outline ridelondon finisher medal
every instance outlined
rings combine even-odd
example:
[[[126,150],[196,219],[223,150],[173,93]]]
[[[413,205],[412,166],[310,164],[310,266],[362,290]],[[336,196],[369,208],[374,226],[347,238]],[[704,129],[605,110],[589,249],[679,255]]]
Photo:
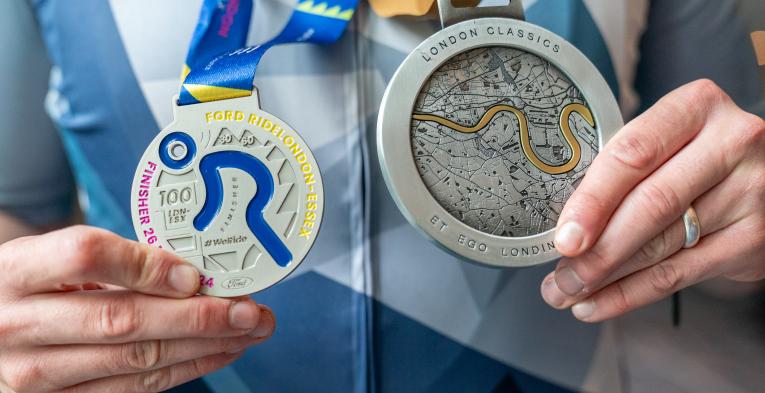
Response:
[[[301,1],[283,31],[274,39],[258,47],[242,48],[247,34],[252,6],[252,0],[205,0],[185,68],[182,91],[174,101],[174,121],[157,136],[143,155],[136,172],[131,198],[133,222],[139,240],[172,251],[197,267],[201,274],[201,294],[230,297],[257,292],[282,280],[298,266],[313,245],[321,223],[324,200],[322,182],[317,163],[305,142],[289,125],[261,109],[258,93],[252,82],[258,62],[267,49],[275,45],[296,42],[330,43],[341,35],[352,15],[356,0],[338,0],[319,3]]]
[[[543,28],[523,21],[523,8],[519,0],[502,7],[454,8],[449,0],[438,0],[443,29],[427,39],[407,57],[390,82],[382,103],[378,125],[378,152],[386,182],[399,207],[410,222],[447,250],[475,262],[502,267],[531,266],[559,258],[553,242],[554,230],[561,210],[597,154],[623,123],[617,103],[606,82],[592,63],[570,43]]]

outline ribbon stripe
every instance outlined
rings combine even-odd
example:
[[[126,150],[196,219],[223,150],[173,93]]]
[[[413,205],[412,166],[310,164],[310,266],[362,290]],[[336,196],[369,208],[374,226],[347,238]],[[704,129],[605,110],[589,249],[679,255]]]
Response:
[[[182,76],[183,81],[178,104],[183,105],[242,97],[252,95],[253,81],[259,63],[265,53],[273,46],[302,42],[320,44],[330,44],[335,42],[341,37],[354,13],[359,0],[299,0],[295,6],[292,14],[283,30],[274,38],[260,45],[245,47],[253,6],[253,0],[204,0],[198,24],[192,39]]]

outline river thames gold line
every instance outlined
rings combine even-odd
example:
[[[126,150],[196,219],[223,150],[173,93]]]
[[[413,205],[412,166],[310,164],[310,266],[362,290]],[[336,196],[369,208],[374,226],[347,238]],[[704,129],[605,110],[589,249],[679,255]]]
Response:
[[[573,103],[564,107],[559,118],[559,126],[564,138],[572,152],[571,158],[564,164],[557,166],[547,164],[540,159],[532,149],[528,127],[528,121],[525,115],[517,108],[502,104],[491,107],[483,116],[475,126],[464,126],[442,117],[430,114],[414,114],[412,119],[427,122],[434,122],[463,133],[471,134],[479,131],[491,122],[498,113],[505,112],[512,112],[519,122],[519,128],[522,150],[529,161],[543,172],[554,175],[566,173],[574,169],[578,164],[581,158],[581,146],[570,128],[569,120],[572,113],[579,113],[592,127],[596,127],[593,116],[587,107],[578,103]]]

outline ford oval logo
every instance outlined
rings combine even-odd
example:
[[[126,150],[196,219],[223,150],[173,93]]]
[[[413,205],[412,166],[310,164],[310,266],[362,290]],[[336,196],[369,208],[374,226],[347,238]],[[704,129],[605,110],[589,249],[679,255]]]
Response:
[[[237,278],[232,278],[225,281],[222,285],[223,288],[228,289],[241,289],[249,286],[253,283],[253,279],[246,277],[235,277]]]

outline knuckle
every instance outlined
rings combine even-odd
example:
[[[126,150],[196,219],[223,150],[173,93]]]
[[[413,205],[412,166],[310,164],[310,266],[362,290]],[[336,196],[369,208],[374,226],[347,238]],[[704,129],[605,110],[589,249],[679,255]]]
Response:
[[[730,100],[726,94],[712,81],[708,79],[701,79],[680,87],[661,99],[650,111],[658,116],[670,126],[681,127],[691,127],[700,129],[711,112],[722,102],[729,102]],[[644,126],[652,128],[652,124],[643,122]],[[677,113],[683,113],[684,116],[677,116]]]
[[[571,218],[577,218],[572,216],[583,215],[590,216],[593,214],[601,214],[610,210],[610,204],[599,195],[588,190],[582,189],[578,189],[574,194],[570,200],[566,203],[566,212],[565,214]]]
[[[163,354],[163,346],[161,340],[155,340],[151,341],[147,341],[131,343],[125,346],[123,356],[125,365],[132,371],[138,371],[138,372],[151,370],[158,366]]]
[[[173,378],[171,369],[161,369],[156,371],[148,372],[138,376],[136,380],[136,385],[134,390],[137,392],[157,392],[167,390],[173,386],[172,379]]]
[[[210,332],[215,329],[216,321],[220,320],[224,317],[219,303],[210,301],[199,301],[191,309],[191,317],[189,320],[192,331],[200,333],[206,332]]]
[[[630,311],[632,306],[627,295],[624,287],[621,281],[617,281],[617,282],[613,284],[613,294],[609,297],[616,315],[620,315]]]
[[[215,364],[211,359],[206,359],[197,359],[193,360],[190,364],[191,372],[192,375],[197,376],[206,374],[210,370],[214,368]]]
[[[691,121],[694,126],[699,128],[703,126],[703,122],[718,104],[727,97],[723,91],[712,81],[708,79],[701,79],[696,81],[689,83],[677,89],[660,100],[655,107],[658,109],[671,125],[681,126],[685,123],[679,120],[677,113],[683,113],[687,121]]]
[[[650,274],[649,279],[652,288],[656,293],[663,294],[676,291],[682,283],[683,278],[680,272],[673,264],[668,261],[664,261],[649,269]]]
[[[70,262],[74,264],[78,271],[85,271],[92,268],[92,264],[98,261],[95,256],[99,254],[105,243],[106,232],[102,230],[85,226],[75,226],[67,230],[67,239],[66,246],[64,251]]]
[[[0,348],[7,348],[18,344],[15,339],[17,334],[33,326],[27,321],[22,321],[22,318],[14,318],[12,315],[13,310],[9,308],[7,309],[0,306]]]
[[[594,285],[605,277],[617,264],[617,259],[612,256],[610,252],[601,248],[602,247],[595,246],[588,252],[588,269],[581,269],[579,273],[581,276],[580,278],[585,281],[586,285],[590,286]]]
[[[660,235],[655,237],[640,249],[640,254],[644,262],[658,261],[664,259],[667,255],[669,251],[671,242],[669,230],[668,230],[661,233]]]
[[[758,146],[765,140],[765,120],[753,114],[745,113],[741,120],[741,126],[742,134],[740,139],[748,145],[754,144]]]
[[[640,204],[645,212],[653,219],[655,223],[663,223],[668,220],[673,219],[680,214],[681,209],[681,200],[678,194],[670,187],[661,187],[653,183],[649,182],[642,186],[638,194],[640,199]]]
[[[40,380],[43,376],[42,369],[39,365],[33,362],[23,362],[10,366],[10,370],[4,373],[3,378],[5,383],[13,392],[18,393],[35,392],[39,384]]]
[[[643,170],[646,168],[652,167],[660,155],[660,148],[661,144],[654,138],[648,137],[645,135],[635,135],[635,133],[626,134],[622,137],[615,139],[614,145],[610,151],[610,156],[620,164],[629,168],[637,170]]]
[[[94,248],[100,245],[106,235],[107,232],[101,229],[96,228],[83,225],[77,225],[68,229],[68,235],[71,240],[71,245],[83,248]]]
[[[188,363],[189,367],[188,374],[194,377],[198,377],[209,373],[222,367],[226,365],[230,360],[224,357],[216,356],[209,356],[202,358],[196,359]]]
[[[95,328],[98,338],[106,340],[116,340],[129,338],[135,335],[138,331],[141,325],[141,314],[133,301],[125,297],[120,299],[112,299],[105,301],[99,306],[95,316]]]
[[[163,269],[154,268],[152,262],[155,258],[159,250],[155,251],[147,247],[140,245],[134,245],[131,251],[133,254],[128,259],[134,262],[127,264],[127,279],[139,286],[146,287],[160,283],[165,274]]]
[[[696,103],[701,102],[713,102],[718,101],[725,97],[725,94],[721,88],[713,81],[709,79],[700,79],[687,85],[687,90],[691,100]]]
[[[735,235],[737,245],[743,250],[735,254],[740,258],[746,255],[757,255],[757,250],[765,246],[761,241],[765,238],[765,222],[756,215],[741,219],[738,225],[730,229]]]

